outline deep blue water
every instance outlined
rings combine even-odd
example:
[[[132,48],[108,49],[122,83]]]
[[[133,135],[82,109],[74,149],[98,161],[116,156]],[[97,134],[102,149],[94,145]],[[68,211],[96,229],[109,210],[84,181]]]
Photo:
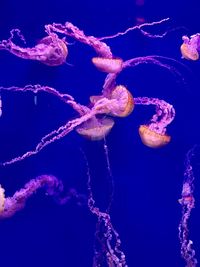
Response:
[[[190,35],[200,31],[200,20],[198,19],[200,8],[198,1],[151,1],[146,0],[143,9],[138,10],[133,0],[115,1],[68,0],[48,1],[19,1],[9,0],[0,2],[0,40],[8,38],[11,28],[20,28],[30,46],[44,36],[44,25],[49,23],[70,21],[90,35],[99,36],[109,35],[125,29],[135,24],[136,16],[143,15],[147,22],[169,17],[171,22],[152,28],[153,33],[161,33],[169,28],[184,27],[170,33],[162,39],[149,39],[137,31],[131,32],[125,36],[107,42],[112,48],[114,54],[124,59],[154,54],[173,58],[185,64],[192,72],[180,67],[185,82],[179,80],[168,72],[156,66],[147,65],[125,71],[119,76],[118,83],[126,85],[135,97],[140,96],[158,97],[171,103],[176,108],[176,118],[168,128],[168,132],[172,137],[170,144],[165,147],[156,150],[146,147],[141,143],[138,133],[139,125],[148,121],[155,110],[148,107],[137,107],[129,117],[116,120],[116,124],[107,138],[108,149],[115,187],[115,192],[111,215],[113,223],[120,235],[122,242],[122,248],[126,255],[128,267],[137,267],[173,267],[184,266],[180,253],[180,247],[178,237],[178,226],[181,215],[181,208],[178,202],[182,187],[185,154],[194,144],[199,143],[200,131],[200,107],[199,103],[200,73],[200,61],[190,62],[181,59],[180,51],[181,37],[184,33]],[[26,207],[12,218],[0,222],[0,263],[2,267],[53,266],[88,267],[92,265],[94,233],[96,219],[88,210],[86,205],[78,206],[74,203],[62,206],[58,205],[41,190],[28,201]],[[16,164],[0,169],[0,182],[6,190],[6,195],[11,195],[31,179],[42,174],[52,174],[61,179],[67,189],[73,187],[83,195],[87,195],[87,179],[85,162],[81,150],[85,152],[91,169],[93,190],[98,206],[104,209],[108,200],[108,176],[103,147],[103,141],[92,142],[84,139],[74,131],[64,138],[48,146],[37,155]],[[37,62],[20,59],[4,51],[0,51],[0,86],[23,86],[27,84],[39,84],[51,86],[62,92],[71,93],[79,103],[87,104],[89,96],[99,94],[106,74],[98,72],[89,62],[94,53],[91,48],[73,41],[69,48],[68,64],[57,67],[48,67]],[[3,115],[0,119],[0,162],[5,161],[33,148],[44,135],[76,115],[71,108],[54,98],[45,94],[38,95],[38,104],[34,105],[33,94],[3,93]],[[196,205],[189,224],[197,255],[200,262],[200,197],[199,166],[200,158],[196,158],[195,165],[195,189]]]

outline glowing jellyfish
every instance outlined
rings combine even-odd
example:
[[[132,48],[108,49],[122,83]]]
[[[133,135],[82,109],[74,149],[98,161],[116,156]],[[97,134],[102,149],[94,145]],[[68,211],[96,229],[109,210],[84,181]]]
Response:
[[[75,129],[81,135],[88,139],[93,140],[100,140],[104,138],[111,130],[114,125],[114,121],[110,118],[102,118],[101,119],[93,118],[85,122]]]
[[[139,134],[144,145],[154,148],[162,147],[170,142],[171,138],[170,136],[166,134],[166,128],[173,120],[175,116],[175,111],[172,105],[169,104],[163,100],[160,100],[156,98],[138,97],[139,98],[135,98],[135,104],[142,105],[155,105],[156,107],[156,113],[152,118],[149,124],[147,125],[141,125],[139,128]]]
[[[180,48],[182,56],[182,57],[186,59],[195,61],[199,59],[200,45],[200,34],[198,33],[194,35],[193,34],[190,38],[186,36],[184,36],[182,37],[183,43]]]
[[[4,40],[0,42],[0,50],[6,50],[15,55],[18,57],[25,59],[36,60],[41,62],[46,65],[51,66],[56,66],[64,64],[66,60],[68,53],[67,43],[63,39],[59,39],[55,34],[51,36],[47,36],[40,40],[37,45],[31,48],[28,47],[26,48],[18,46],[12,42],[13,35],[12,33],[11,38],[7,39],[9,40]]]

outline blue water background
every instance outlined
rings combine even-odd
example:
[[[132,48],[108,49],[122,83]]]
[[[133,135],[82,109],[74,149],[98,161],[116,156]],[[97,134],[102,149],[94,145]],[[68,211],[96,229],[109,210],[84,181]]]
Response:
[[[172,20],[165,25],[148,28],[154,33],[163,33],[167,28],[186,27],[169,33],[164,39],[148,39],[138,31],[131,32],[125,36],[107,42],[112,48],[114,54],[124,59],[155,54],[174,58],[184,63],[192,70],[192,74],[183,68],[179,69],[185,78],[184,82],[176,78],[167,71],[151,65],[140,66],[123,72],[118,79],[119,84],[125,84],[135,97],[140,96],[158,97],[171,103],[176,108],[176,118],[168,128],[168,132],[172,137],[171,143],[167,146],[157,150],[146,147],[141,143],[138,133],[139,125],[148,122],[154,111],[151,107],[137,107],[129,117],[115,120],[116,124],[107,138],[110,160],[115,186],[115,194],[111,214],[114,225],[120,234],[123,250],[126,254],[128,267],[180,267],[185,265],[180,256],[180,247],[178,239],[178,226],[181,214],[181,208],[177,200],[180,198],[184,168],[184,158],[187,151],[192,145],[199,142],[200,132],[200,79],[200,62],[187,62],[182,60],[179,49],[182,34],[190,35],[200,31],[200,6],[197,1],[160,1],[146,1],[143,9],[139,12],[134,2],[129,0],[119,1],[64,0],[52,1],[23,1],[9,0],[0,2],[0,39],[9,38],[9,30],[20,27],[30,47],[44,36],[44,25],[49,23],[71,21],[88,35],[101,36],[109,35],[125,29],[135,24],[135,18],[141,13],[148,22],[168,17]],[[64,206],[58,205],[41,190],[29,200],[24,210],[10,219],[0,222],[0,266],[5,267],[42,267],[92,267],[93,245],[96,218],[88,211],[87,206],[77,206],[74,202]],[[86,194],[86,168],[81,149],[86,153],[91,170],[93,191],[98,205],[101,209],[105,209],[108,199],[108,176],[102,141],[90,142],[73,132],[61,140],[50,145],[37,155],[15,165],[0,169],[0,182],[6,189],[6,194],[11,195],[31,179],[42,174],[53,174],[63,181],[66,188],[76,188],[81,194]],[[4,51],[0,51],[0,86],[35,84],[39,84],[51,86],[64,93],[72,94],[79,103],[88,104],[89,96],[100,93],[105,76],[93,67],[89,59],[96,54],[91,48],[70,39],[68,63],[74,66],[65,65],[57,67],[48,67],[37,62],[20,59]],[[42,136],[63,124],[71,118],[75,118],[76,114],[72,109],[53,97],[44,93],[38,94],[38,104],[34,106],[34,96],[30,93],[3,93],[2,97],[3,101],[3,115],[0,121],[0,161],[4,161],[21,154],[28,150],[33,149]],[[200,260],[200,205],[199,158],[195,162],[196,186],[195,190],[196,204],[190,223],[191,237],[194,242],[198,257]]]

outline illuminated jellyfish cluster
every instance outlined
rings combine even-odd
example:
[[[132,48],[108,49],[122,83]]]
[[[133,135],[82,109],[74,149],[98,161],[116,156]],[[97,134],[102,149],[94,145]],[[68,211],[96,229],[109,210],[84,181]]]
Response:
[[[188,60],[192,60],[195,61],[199,59],[200,49],[200,32],[189,37],[188,36],[184,36],[182,37],[183,43],[180,48],[183,59],[184,58]]]
[[[146,36],[154,38],[158,38],[163,37],[166,33],[162,35],[151,35],[142,28],[166,22],[167,18],[158,22],[148,23],[129,28],[124,32],[109,36],[98,38],[91,36],[86,36],[84,32],[69,22],[62,24],[56,24],[56,23],[45,25],[46,36],[39,41],[33,48],[26,48],[18,46],[13,42],[14,34],[16,34],[25,42],[24,38],[18,29],[11,30],[11,38],[0,42],[0,50],[6,50],[18,57],[31,60],[36,60],[49,66],[57,66],[65,63],[68,55],[68,44],[65,38],[70,37],[93,48],[97,55],[90,60],[98,70],[107,73],[102,90],[99,95],[90,97],[90,104],[86,106],[76,102],[72,95],[61,93],[54,88],[48,86],[34,85],[27,85],[23,87],[12,86],[7,88],[0,86],[0,94],[4,91],[23,92],[32,91],[35,95],[41,91],[54,95],[66,104],[71,106],[79,115],[76,119],[71,120],[43,137],[33,150],[28,151],[22,155],[1,163],[3,167],[23,160],[37,153],[51,143],[64,137],[69,133],[74,130],[82,136],[92,140],[105,140],[105,136],[110,132],[114,125],[114,120],[116,116],[122,118],[130,115],[136,105],[151,105],[155,106],[155,113],[147,124],[142,124],[139,128],[139,134],[144,145],[153,148],[161,147],[169,143],[171,138],[167,133],[167,127],[173,120],[175,116],[175,111],[172,105],[164,101],[157,98],[141,97],[133,97],[132,93],[122,84],[117,84],[118,75],[126,68],[133,68],[140,64],[152,64],[157,65],[169,71],[174,75],[181,76],[180,72],[173,65],[179,63],[172,59],[165,57],[153,55],[133,58],[126,61],[113,55],[111,49],[103,40],[110,39],[123,35],[132,30],[138,29]],[[87,162],[88,188],[88,208],[98,219],[96,231],[96,239],[101,240],[100,249],[95,248],[95,253],[93,261],[93,267],[101,266],[103,253],[104,261],[110,267],[127,267],[125,256],[120,247],[121,242],[118,234],[111,222],[109,208],[104,212],[100,211],[95,205],[95,201],[92,194],[89,168]],[[0,186],[0,218],[5,218],[11,216],[24,207],[26,201],[39,187],[44,187],[49,195],[54,196],[61,204],[66,202],[73,197],[80,198],[74,189],[63,198],[59,197],[63,190],[62,183],[55,177],[51,175],[43,175],[32,180],[26,184],[24,188],[15,193],[12,197],[6,197],[4,189]],[[104,147],[107,156],[108,172],[110,169],[106,143]],[[0,101],[0,109],[2,113],[2,104]],[[104,229],[103,234],[100,229]]]

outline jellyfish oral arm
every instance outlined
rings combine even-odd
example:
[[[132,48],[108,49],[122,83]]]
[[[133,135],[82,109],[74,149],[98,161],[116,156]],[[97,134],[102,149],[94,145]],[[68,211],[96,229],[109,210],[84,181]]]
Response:
[[[47,25],[45,25],[45,29],[47,34],[51,36],[52,33],[60,33],[71,37],[79,41],[92,47],[93,47],[97,54],[103,57],[108,58],[112,58],[112,53],[110,47],[106,44],[93,36],[86,36],[83,31],[82,31],[71,23],[70,22],[66,22],[64,25],[55,23]]]
[[[136,105],[155,105],[156,107],[156,114],[153,116],[149,125],[149,129],[154,130],[158,133],[161,134],[165,134],[166,128],[174,119],[175,115],[175,110],[172,105],[169,104],[163,100],[157,98],[139,97],[135,97],[134,100]]]
[[[3,207],[0,211],[0,219],[5,219],[11,217],[16,213],[24,208],[26,203],[29,198],[41,188],[44,188],[46,192],[46,195],[51,196],[55,199],[55,201],[62,205],[65,204],[73,198],[77,199],[77,203],[84,196],[79,195],[76,191],[75,189],[70,189],[67,193],[63,193],[64,189],[62,181],[57,179],[55,176],[51,175],[41,175],[29,181],[29,182],[25,184],[24,188],[23,188],[16,192],[14,194],[12,197],[10,197],[0,196],[0,200],[4,197],[3,202]]]

